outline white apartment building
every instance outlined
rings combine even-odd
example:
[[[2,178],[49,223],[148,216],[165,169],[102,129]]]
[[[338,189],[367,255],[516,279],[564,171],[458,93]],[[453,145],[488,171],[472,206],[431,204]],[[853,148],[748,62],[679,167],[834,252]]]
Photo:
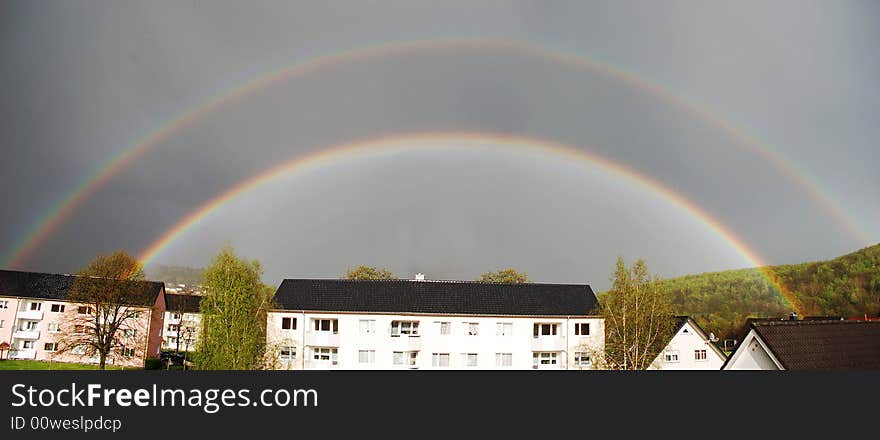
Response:
[[[11,348],[7,354],[9,359],[86,363],[97,363],[98,359],[75,347],[69,351],[58,350],[65,340],[80,339],[77,335],[86,335],[90,328],[88,323],[95,314],[89,305],[68,301],[68,295],[77,276],[54,274],[0,270],[0,342],[7,342]],[[144,284],[145,292],[142,303],[126,306],[136,310],[139,318],[126,321],[125,326],[118,331],[120,343],[117,351],[108,358],[109,364],[143,367],[145,359],[158,357],[162,326],[162,316],[165,306],[164,284],[155,282],[136,282]]]
[[[277,307],[267,315],[267,341],[274,366],[279,369],[538,369],[546,370],[591,369],[594,354],[604,350],[605,331],[603,317],[593,314],[598,302],[589,285],[523,283],[508,284],[462,281],[391,280],[375,281],[325,279],[285,279],[274,297]]]
[[[174,294],[166,292],[165,297],[166,305],[162,343],[163,350],[186,351],[193,351],[198,341],[201,324],[201,315],[199,311],[202,296],[190,294]]]
[[[676,325],[672,336],[669,341],[652,363],[649,369],[654,370],[719,370],[726,360],[726,356],[715,344],[711,337],[689,316],[676,316]]]

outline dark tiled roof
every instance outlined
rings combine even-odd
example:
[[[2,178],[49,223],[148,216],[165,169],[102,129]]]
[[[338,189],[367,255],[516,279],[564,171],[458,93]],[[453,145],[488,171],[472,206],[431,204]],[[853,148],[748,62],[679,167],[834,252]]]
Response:
[[[4,270],[0,270],[0,296],[6,296],[61,300],[66,299],[74,282],[77,277],[73,275],[66,275]],[[147,293],[142,303],[136,304],[151,306],[155,303],[156,298],[164,290],[164,284],[160,282],[144,281],[139,281],[135,283],[143,283]]]
[[[488,283],[464,281],[429,281],[387,280],[379,281],[324,279],[285,279],[273,298],[280,309],[295,310],[351,312],[460,314],[493,315],[587,315],[593,313],[598,300],[589,285],[523,283],[517,284]]]
[[[756,321],[752,325],[756,332],[768,346],[774,355],[787,370],[873,370],[880,369],[880,321],[871,321],[805,320],[803,321]]]
[[[200,302],[202,297],[199,295],[190,295],[172,294],[166,293],[165,297],[166,301],[166,310],[172,312],[194,313],[198,313]]]

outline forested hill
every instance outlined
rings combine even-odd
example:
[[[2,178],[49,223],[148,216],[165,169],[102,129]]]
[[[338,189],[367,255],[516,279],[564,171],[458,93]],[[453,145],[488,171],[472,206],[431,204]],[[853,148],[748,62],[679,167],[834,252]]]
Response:
[[[691,275],[662,281],[670,292],[677,312],[694,316],[702,327],[722,338],[729,337],[739,328],[748,317],[782,317],[788,315],[794,307],[802,316],[832,316],[853,317],[866,315],[877,316],[880,311],[880,244],[830,260],[790,265],[771,266],[767,268],[770,275],[791,294],[790,303],[771,285],[763,274],[755,269],[747,269]]]
[[[204,268],[195,268],[180,266],[173,266],[157,264],[150,264],[144,269],[148,280],[162,281],[168,284],[184,284],[188,286],[196,286],[204,284]]]

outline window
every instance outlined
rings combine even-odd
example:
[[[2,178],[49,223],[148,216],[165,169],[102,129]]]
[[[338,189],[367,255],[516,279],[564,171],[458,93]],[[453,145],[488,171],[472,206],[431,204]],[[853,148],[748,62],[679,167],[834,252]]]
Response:
[[[64,312],[65,308],[65,306],[61,304],[52,304],[50,308],[51,312],[60,313]]]
[[[699,361],[703,361],[707,360],[707,350],[703,349],[699,349],[694,351],[694,354],[695,360]]]
[[[28,321],[25,326],[26,327],[21,330],[30,331],[32,331],[37,329],[37,325],[38,323],[34,321]]]
[[[463,353],[462,356],[464,365],[467,367],[476,367],[478,364],[478,354],[476,353]]]
[[[337,356],[338,350],[335,348],[313,348],[313,359],[316,361],[325,363],[328,362],[332,365],[338,365]]]
[[[496,336],[512,336],[513,323],[502,323],[497,323]]]
[[[295,330],[296,328],[296,318],[290,317],[283,317],[281,321],[281,328],[284,330]]]
[[[466,335],[473,336],[478,336],[479,334],[479,323],[466,323],[467,331]]]
[[[375,320],[359,320],[359,332],[362,334],[375,334]]]
[[[419,321],[392,321],[391,332],[391,336],[396,337],[402,335],[418,336],[418,331]]]
[[[82,355],[86,353],[86,350],[87,346],[83,345],[76,345],[78,346],[74,346],[71,350],[71,353],[77,355]]]
[[[5,321],[4,320],[0,320],[0,328],[3,328],[4,326]]]
[[[588,336],[590,333],[590,324],[588,323],[576,323],[575,326],[575,335],[578,336]]]
[[[176,320],[180,320],[182,318],[182,314],[178,312],[174,312],[176,313],[172,313],[172,319]]]
[[[450,356],[449,353],[432,353],[432,367],[449,367]]]
[[[91,314],[92,310],[90,307],[86,306],[79,306],[77,309],[77,313],[81,315]]]
[[[173,324],[169,324],[167,327],[167,331],[170,333],[176,333],[179,331],[180,325]]]
[[[37,311],[41,310],[42,303],[36,302],[32,302],[30,305],[30,310],[33,311]]]
[[[438,326],[439,334],[442,335],[450,335],[451,333],[451,323],[449,322],[437,322]]]
[[[137,333],[136,329],[123,329],[122,333],[124,337],[131,338],[135,338]]]
[[[58,323],[49,323],[48,326],[48,331],[51,333],[56,333],[60,332],[60,327]]]
[[[314,325],[314,330],[318,332],[331,332],[334,334],[338,333],[338,319],[313,319]]]
[[[587,367],[591,366],[591,359],[589,354],[585,352],[575,352],[575,358],[574,363],[576,367]]]
[[[666,362],[674,363],[679,362],[679,354],[677,350],[669,350],[664,353],[664,358]]]
[[[282,346],[280,349],[280,359],[282,360],[295,361],[296,351],[295,347],[291,346]]]
[[[418,352],[414,351],[404,352],[395,351],[393,354],[393,365],[404,365],[412,367],[416,366]]]
[[[45,343],[44,346],[44,351],[49,352],[53,352],[57,350],[57,343]]]
[[[175,337],[169,337],[168,336],[166,345],[176,345],[177,343],[177,338]]]
[[[540,366],[545,366],[558,365],[558,352],[534,352],[533,355],[533,367],[537,368]]]
[[[512,353],[496,353],[496,367],[512,367]]]
[[[34,341],[24,341],[22,345],[22,348],[25,349],[33,349],[34,347]]]
[[[542,324],[534,324],[534,329],[533,334],[535,338],[543,336],[553,336],[557,335],[558,328],[558,324],[554,323],[544,323]]]
[[[375,350],[358,350],[358,364],[375,364]]]
[[[133,311],[129,312],[129,318],[134,319],[140,319],[140,311]]]
[[[6,300],[2,300],[4,301],[0,301],[0,309],[7,309],[8,307],[8,301]]]
[[[127,357],[134,357],[135,355],[135,348],[123,347],[121,351],[122,356]]]

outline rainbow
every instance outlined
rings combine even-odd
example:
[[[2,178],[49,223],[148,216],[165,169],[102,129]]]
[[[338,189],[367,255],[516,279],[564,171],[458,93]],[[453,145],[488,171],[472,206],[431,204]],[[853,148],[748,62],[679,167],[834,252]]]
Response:
[[[869,241],[866,234],[844,214],[842,210],[809,177],[770,146],[760,141],[735,125],[679,96],[669,89],[618,67],[575,54],[519,41],[484,39],[431,39],[357,47],[343,52],[305,59],[257,77],[213,97],[160,126],[152,132],[128,145],[116,154],[106,159],[49,210],[47,214],[28,231],[3,260],[4,267],[17,267],[33,253],[47,237],[88,199],[118,173],[127,168],[146,153],[213,111],[262,89],[325,69],[378,57],[385,57],[424,51],[450,51],[475,50],[510,51],[585,70],[614,80],[665,101],[736,140],[738,144],[761,156],[776,167],[782,174],[800,187],[854,238],[861,244]]]
[[[789,292],[773,277],[760,257],[723,224],[686,198],[655,180],[630,168],[595,154],[556,142],[527,137],[488,133],[466,132],[429,132],[374,138],[336,145],[303,155],[299,155],[244,180],[212,198],[181,219],[139,254],[140,261],[146,265],[184,234],[220,208],[241,196],[280,177],[322,167],[328,167],[345,160],[353,160],[376,156],[428,150],[451,151],[470,151],[476,148],[493,147],[508,152],[533,152],[561,158],[587,166],[596,167],[614,176],[618,176],[639,187],[649,191],[676,206],[703,224],[716,235],[728,244],[752,266],[756,268],[783,297],[790,307],[797,312],[795,297]]]

